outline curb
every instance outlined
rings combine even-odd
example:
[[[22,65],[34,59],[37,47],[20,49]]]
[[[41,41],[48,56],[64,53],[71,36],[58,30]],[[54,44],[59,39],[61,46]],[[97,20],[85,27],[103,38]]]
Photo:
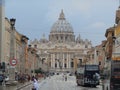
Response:
[[[21,90],[23,88],[32,84],[32,82],[29,82],[21,86],[17,87],[17,89],[15,90]],[[40,80],[37,81],[40,82],[44,79],[42,77]]]
[[[31,83],[28,83],[24,85],[17,87],[17,89],[15,90],[20,90],[25,87],[31,85],[33,83],[29,82]]]

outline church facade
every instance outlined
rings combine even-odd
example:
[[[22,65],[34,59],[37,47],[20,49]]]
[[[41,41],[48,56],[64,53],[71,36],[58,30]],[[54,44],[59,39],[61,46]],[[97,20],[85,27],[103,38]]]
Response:
[[[84,39],[81,39],[80,35],[77,37],[75,37],[73,29],[70,23],[66,20],[63,10],[62,10],[57,21],[55,22],[51,28],[50,34],[49,35],[49,39],[46,39],[44,34],[40,40],[38,40],[36,39],[32,41],[30,41],[30,44],[31,46],[36,48],[40,57],[40,60],[42,60],[42,63],[46,63],[46,64],[48,67],[48,71],[53,72],[74,72],[77,68],[84,60],[87,53],[92,47],[91,41],[87,40],[89,39],[82,40]]]

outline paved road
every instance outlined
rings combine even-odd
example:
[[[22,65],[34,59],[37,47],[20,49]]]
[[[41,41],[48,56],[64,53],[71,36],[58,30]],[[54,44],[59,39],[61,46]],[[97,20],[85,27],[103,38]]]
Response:
[[[10,86],[6,85],[8,86],[4,85],[0,85],[0,90],[19,90],[17,89],[21,88],[25,87],[26,88],[25,86],[29,86],[28,85],[30,86],[30,82],[26,82],[28,83],[22,83],[18,85],[12,86],[8,85]],[[31,90],[30,88],[29,90]],[[21,89],[21,90],[22,90],[23,89]],[[25,89],[25,90],[26,90],[26,89]]]
[[[103,87],[99,86],[95,88],[84,87],[78,86],[77,87],[76,81],[74,76],[66,76],[68,77],[67,81],[63,80],[63,76],[61,75],[55,75],[50,78],[46,78],[45,80],[41,80],[39,83],[39,90],[102,90],[102,88]],[[0,85],[0,90],[17,90],[16,87],[1,87]],[[32,86],[33,85],[29,85],[25,87],[19,90],[31,90]]]
[[[8,87],[0,85],[0,90],[16,90],[16,87],[14,86],[6,86]]]
[[[93,88],[85,87],[77,86],[75,79],[75,77],[73,76],[68,76],[68,80],[67,81],[63,80],[63,79],[62,75],[55,75],[50,78],[46,78],[48,79],[42,80],[39,84],[39,90],[102,90],[102,88],[103,87],[99,86],[95,88]],[[31,86],[29,86],[23,89],[21,90],[30,90]]]

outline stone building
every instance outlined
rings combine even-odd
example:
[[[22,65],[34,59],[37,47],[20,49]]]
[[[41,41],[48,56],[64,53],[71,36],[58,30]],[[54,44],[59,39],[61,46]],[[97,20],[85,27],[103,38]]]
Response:
[[[58,71],[66,72],[66,71],[70,72],[74,72],[79,64],[83,62],[84,61],[84,57],[87,53],[87,51],[91,49],[92,46],[91,41],[90,41],[87,39],[83,40],[80,35],[77,37],[75,37],[73,28],[72,27],[70,23],[66,20],[63,10],[62,10],[57,21],[55,22],[51,28],[50,34],[49,35],[49,39],[46,39],[45,35],[39,40],[35,39],[30,41],[30,45],[33,47],[36,46],[41,59],[44,64],[45,62],[48,66],[48,70],[51,72],[60,72]]]
[[[116,12],[116,19],[115,17],[116,24],[115,33],[114,31],[115,35],[115,42],[114,53],[116,53],[120,54],[120,6]],[[119,56],[119,55],[118,54],[118,56]],[[119,57],[119,59],[120,59],[120,58]]]
[[[10,42],[11,32],[11,28],[9,27],[11,27],[8,19],[6,17],[5,20],[5,32],[4,37],[5,35],[4,42],[4,47],[5,45],[4,52],[4,62],[5,62],[9,63],[10,55]]]
[[[4,41],[5,39],[4,34],[5,36],[5,19],[4,21],[5,17],[5,9],[4,11],[5,5],[4,6],[5,0],[0,0],[0,62],[3,62],[4,60],[4,50],[5,46],[3,45],[5,45]]]
[[[5,72],[7,75],[8,73],[10,77],[12,77],[14,73],[15,72],[21,72],[25,73],[26,71],[26,67],[27,69],[26,64],[28,59],[27,54],[28,54],[27,50],[28,42],[28,37],[27,37],[24,35],[19,33],[15,28],[15,26],[13,30],[11,27],[11,21],[7,18],[4,19],[5,23],[4,40],[3,44],[4,42],[4,48],[5,46],[4,51],[4,60],[0,63],[3,63],[4,61],[5,65]],[[12,64],[14,59],[17,60],[16,64],[14,65]],[[14,36],[13,34],[14,31]],[[14,68],[14,72],[13,71]]]

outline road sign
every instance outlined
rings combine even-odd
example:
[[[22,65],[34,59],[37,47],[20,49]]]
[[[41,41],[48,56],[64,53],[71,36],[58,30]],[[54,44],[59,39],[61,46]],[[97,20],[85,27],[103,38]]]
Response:
[[[17,59],[11,59],[10,61],[10,65],[15,66],[17,63]]]

